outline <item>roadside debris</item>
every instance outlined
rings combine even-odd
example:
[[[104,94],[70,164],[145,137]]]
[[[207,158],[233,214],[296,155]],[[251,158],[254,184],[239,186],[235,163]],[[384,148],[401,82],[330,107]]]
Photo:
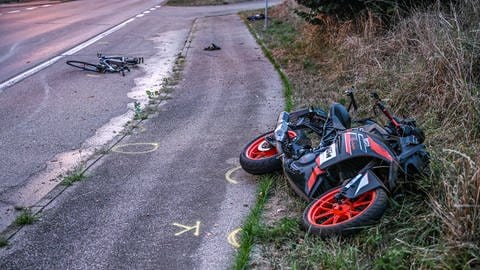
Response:
[[[216,50],[220,50],[221,48],[213,43],[209,46],[204,48],[204,50],[211,51]]]
[[[265,15],[263,13],[259,13],[261,14],[257,14],[252,16],[247,17],[248,20],[251,21],[263,20],[265,19]]]

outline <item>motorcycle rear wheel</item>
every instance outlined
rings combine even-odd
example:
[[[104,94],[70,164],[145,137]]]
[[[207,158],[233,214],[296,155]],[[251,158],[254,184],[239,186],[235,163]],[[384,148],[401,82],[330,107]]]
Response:
[[[341,187],[337,187],[325,193],[318,199],[313,201],[305,210],[303,216],[303,226],[309,232],[324,237],[335,235],[346,235],[350,234],[375,223],[379,220],[385,211],[388,205],[388,195],[381,187],[361,195],[356,200],[345,199],[342,203],[338,203],[334,197],[340,191]]]
[[[276,148],[268,143],[265,139],[266,136],[273,136],[273,131],[270,131],[258,136],[251,141],[245,146],[240,155],[240,164],[243,169],[248,173],[257,175],[270,173],[282,170],[281,160],[279,158],[280,154],[277,152]],[[297,137],[297,134],[293,131],[288,131],[291,138]]]

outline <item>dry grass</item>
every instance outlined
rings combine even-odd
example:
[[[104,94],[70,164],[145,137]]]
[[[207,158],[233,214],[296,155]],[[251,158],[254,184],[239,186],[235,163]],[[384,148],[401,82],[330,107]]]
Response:
[[[264,33],[264,40],[293,85],[295,106],[324,105],[341,100],[343,89],[355,85],[358,90],[359,103],[365,105],[361,113],[371,114],[367,93],[374,89],[379,92],[398,115],[414,117],[426,129],[428,149],[432,156],[431,173],[429,177],[416,180],[414,193],[427,196],[409,195],[399,208],[407,216],[396,216],[395,212],[387,213],[383,223],[376,228],[376,235],[382,240],[371,245],[361,242],[374,236],[364,235],[344,243],[350,257],[358,256],[358,268],[370,268],[377,264],[384,267],[406,263],[414,268],[480,268],[480,91],[480,2],[471,0],[458,1],[457,5],[448,7],[434,6],[429,9],[415,12],[387,30],[373,15],[360,20],[340,23],[327,17],[321,18],[325,24],[318,26],[308,25],[294,15],[295,3],[290,0],[270,12],[272,19],[271,29]],[[285,258],[298,259],[302,252],[312,252],[315,242],[310,249],[295,248],[282,250],[283,258],[277,258],[276,263],[285,262]],[[367,250],[367,259],[361,252],[349,251],[348,248]],[[361,260],[374,261],[374,265],[367,263],[363,264]],[[285,32],[293,32],[290,36],[285,37]],[[340,263],[328,266],[342,267]],[[283,34],[279,35],[275,29],[280,29]]]

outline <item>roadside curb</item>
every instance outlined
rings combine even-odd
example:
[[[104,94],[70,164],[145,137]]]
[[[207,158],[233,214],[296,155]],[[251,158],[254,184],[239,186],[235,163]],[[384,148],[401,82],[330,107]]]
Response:
[[[192,38],[193,40],[193,35],[196,30],[197,25],[198,21],[198,16],[193,22],[193,23],[188,36],[186,40],[185,41],[184,47],[181,52],[181,56],[184,58],[186,58],[189,50],[191,48]]]

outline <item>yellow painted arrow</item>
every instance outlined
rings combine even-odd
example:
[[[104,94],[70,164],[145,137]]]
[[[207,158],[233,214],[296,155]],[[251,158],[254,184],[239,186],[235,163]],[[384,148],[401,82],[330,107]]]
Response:
[[[178,236],[184,233],[192,230],[195,229],[194,235],[198,237],[200,232],[200,226],[201,222],[199,221],[197,221],[195,226],[189,226],[177,223],[173,223],[172,225],[185,229],[179,232],[175,233],[175,236]]]

